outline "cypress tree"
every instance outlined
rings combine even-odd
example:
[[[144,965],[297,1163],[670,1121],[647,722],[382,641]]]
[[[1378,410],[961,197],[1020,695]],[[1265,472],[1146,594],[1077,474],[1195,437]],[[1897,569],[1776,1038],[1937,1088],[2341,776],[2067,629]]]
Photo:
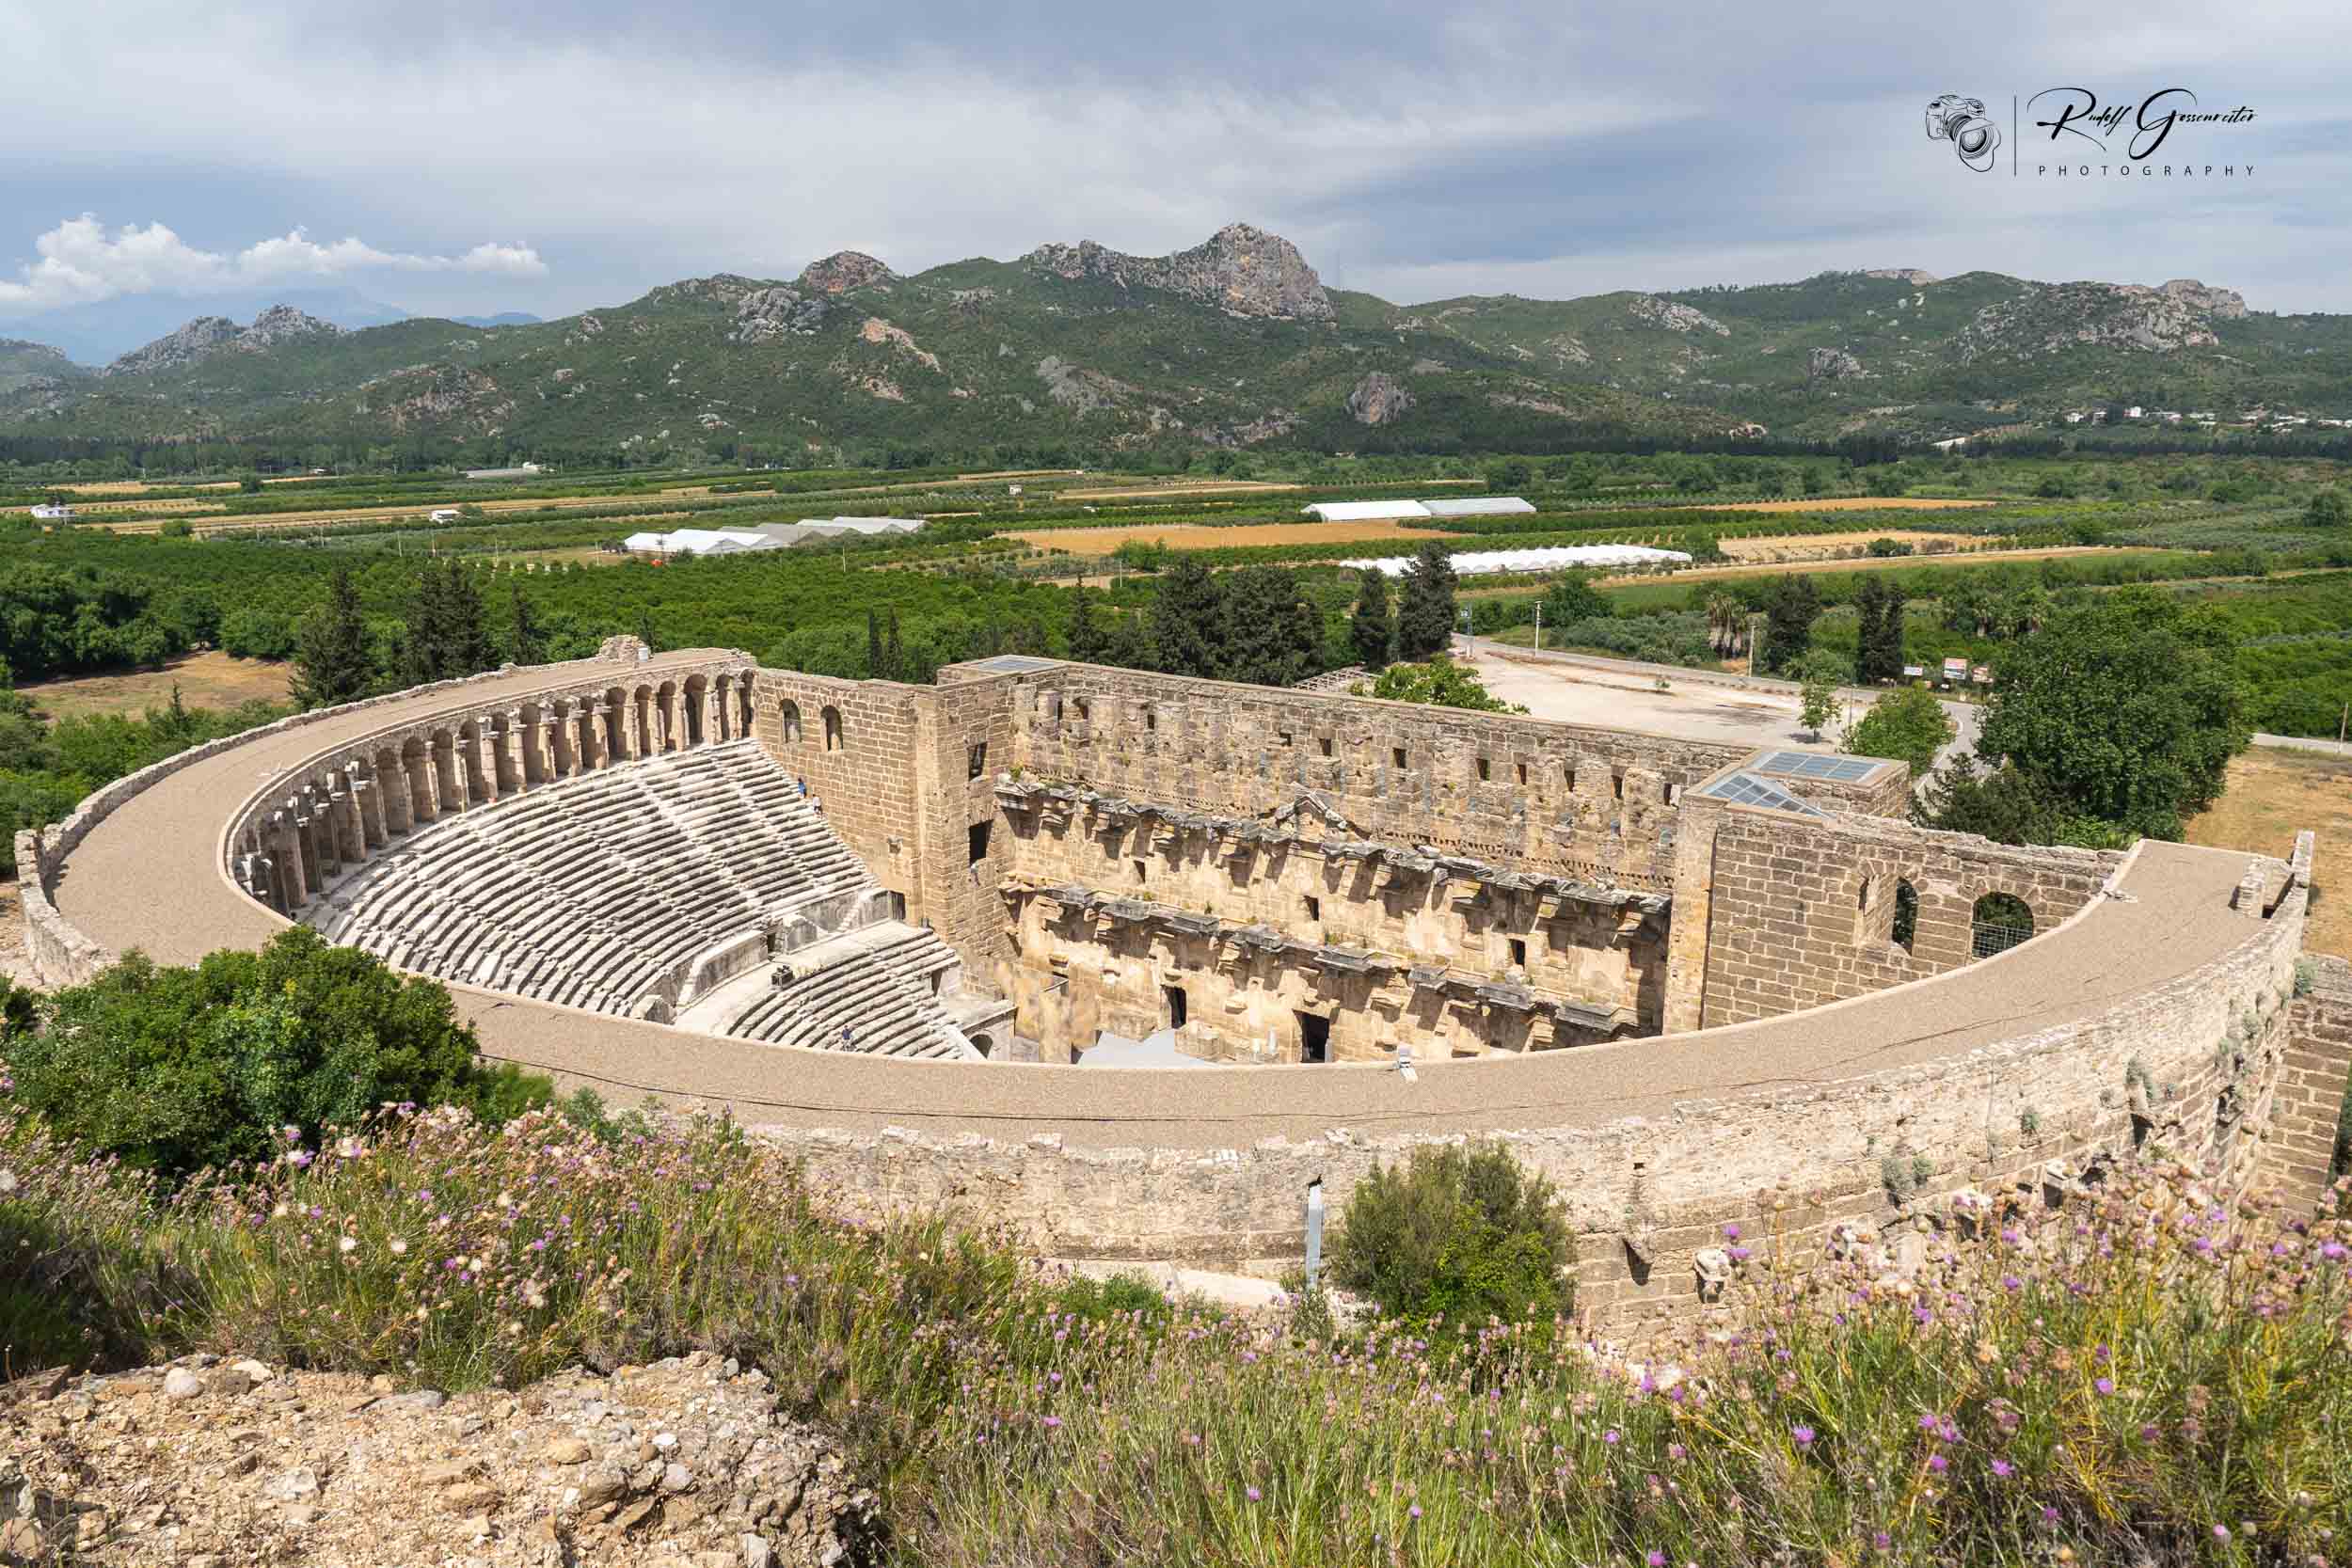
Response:
[[[1455,594],[1456,578],[1445,545],[1432,540],[1422,546],[1406,577],[1396,626],[1396,647],[1399,657],[1418,661],[1449,647],[1456,620]]]
[[[1822,610],[1818,590],[1809,577],[1787,574],[1767,608],[1767,626],[1763,656],[1767,673],[1787,672],[1810,649],[1813,624]]]
[[[1181,561],[1162,578],[1152,611],[1152,629],[1156,667],[1168,673],[1213,677],[1221,675],[1228,662],[1222,641],[1222,589],[1205,566],[1193,560]]]
[[[879,614],[874,609],[869,608],[866,614],[867,647],[866,673],[868,678],[882,678],[885,675],[883,641]]]
[[[904,681],[907,677],[898,613],[894,608],[889,614],[884,650],[885,678],[895,681]]]
[[[497,657],[487,631],[485,604],[468,569],[454,558],[448,562],[443,597],[447,673],[453,676],[476,673],[496,668]]]
[[[1092,595],[1087,589],[1075,589],[1067,642],[1069,658],[1079,662],[1103,663],[1105,646],[1103,630],[1094,614]]]
[[[510,587],[510,641],[515,663],[528,665],[542,662],[545,655],[545,637],[530,603],[517,584]]]
[[[1901,680],[1905,662],[1904,639],[1906,604],[1906,594],[1899,584],[1891,581],[1885,584],[1881,616],[1878,664],[1884,679],[1894,681]]]
[[[364,695],[375,676],[368,644],[368,632],[351,571],[340,567],[332,574],[326,601],[304,617],[298,633],[294,698],[305,707],[331,706]],[[173,689],[174,713],[179,712],[179,690]]]
[[[1360,570],[1359,592],[1350,623],[1350,641],[1356,661],[1367,670],[1375,672],[1387,666],[1394,634],[1387,575],[1369,566]]]

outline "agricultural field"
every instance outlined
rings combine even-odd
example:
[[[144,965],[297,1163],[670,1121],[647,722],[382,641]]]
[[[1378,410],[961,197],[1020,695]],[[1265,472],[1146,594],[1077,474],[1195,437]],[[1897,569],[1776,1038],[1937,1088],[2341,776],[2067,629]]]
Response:
[[[1709,503],[1708,510],[1773,513],[1897,510],[1922,511],[1979,508],[1998,504],[1997,500],[1987,499],[1897,497],[1842,497]]]
[[[2188,823],[2187,842],[2277,856],[2286,855],[2297,832],[2308,829],[2317,833],[2315,881],[2317,888],[2305,941],[2310,950],[2352,956],[2352,757],[2274,748],[2256,748],[2233,760],[2228,768],[2226,792],[2218,803]]]
[[[1138,540],[1180,550],[1262,546],[1298,546],[1402,540],[1417,544],[1437,538],[1470,546],[1474,542],[1458,535],[1406,527],[1397,521],[1322,522],[1304,521],[1222,525],[1207,524],[1136,524],[1076,529],[1003,531],[999,536],[1083,555],[1107,554],[1128,541]]]
[[[1915,551],[1951,550],[1960,543],[1951,534],[1897,528],[1881,531],[1788,535],[1724,536],[1718,541],[1719,548],[1736,561],[1817,559],[1825,555],[1864,549],[1871,540],[1887,539],[1913,545]]]

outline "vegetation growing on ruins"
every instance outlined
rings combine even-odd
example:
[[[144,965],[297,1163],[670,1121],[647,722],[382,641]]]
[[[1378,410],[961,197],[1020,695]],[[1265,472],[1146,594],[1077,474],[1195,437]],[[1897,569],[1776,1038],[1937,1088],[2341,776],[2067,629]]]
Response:
[[[1892,1269],[1868,1247],[1811,1273],[1787,1267],[1775,1225],[1726,1226],[1717,1241],[1731,1273],[1724,1327],[1658,1346],[1635,1368],[1592,1349],[1573,1320],[1497,1317],[1438,1338],[1401,1318],[1334,1323],[1166,1304],[1141,1289],[1073,1286],[940,1214],[850,1226],[830,1217],[784,1160],[719,1121],[611,1132],[539,1111],[496,1131],[455,1112],[395,1113],[273,1164],[159,1203],[136,1176],[62,1143],[17,1102],[0,1102],[0,1325],[14,1366],[91,1358],[120,1365],[199,1347],[449,1388],[521,1385],[576,1362],[615,1366],[703,1348],[765,1370],[792,1415],[830,1424],[885,1506],[895,1560],[948,1565],[1104,1558],[1175,1563],[1562,1565],[1601,1561],[2306,1561],[2351,1528],[2352,1463],[2339,1438],[2352,1405],[2340,1360],[2352,1226],[2331,1210],[2313,1224],[2160,1168],[2123,1166],[2058,1208],[2010,1209],[1932,1241],[1915,1270]]]
[[[1522,1170],[1503,1145],[1468,1147],[1450,1143],[1419,1148],[1402,1164],[1376,1166],[1353,1191],[1331,1248],[1331,1278],[1339,1287],[1371,1301],[1400,1325],[1440,1338],[1474,1338],[1491,1319],[1519,1324],[1565,1316],[1570,1303],[1563,1275],[1573,1248],[1552,1188],[1542,1177]]]
[[[1865,714],[1845,731],[1841,748],[1850,753],[1905,761],[1915,781],[1928,777],[1936,755],[1953,737],[1954,726],[1942,703],[1924,686],[1908,686],[1878,698]]]
[[[1475,670],[1455,664],[1449,655],[1441,653],[1421,662],[1399,662],[1387,666],[1369,686],[1358,681],[1352,690],[1376,698],[1486,712],[1523,713],[1528,709],[1490,694]]]

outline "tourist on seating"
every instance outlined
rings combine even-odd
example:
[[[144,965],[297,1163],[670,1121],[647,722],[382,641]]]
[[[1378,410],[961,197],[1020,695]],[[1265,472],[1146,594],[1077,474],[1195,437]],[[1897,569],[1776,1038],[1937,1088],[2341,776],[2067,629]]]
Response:
[[[854,1037],[850,1026],[844,1024],[841,1031],[841,1037],[844,1050],[855,1050]]]

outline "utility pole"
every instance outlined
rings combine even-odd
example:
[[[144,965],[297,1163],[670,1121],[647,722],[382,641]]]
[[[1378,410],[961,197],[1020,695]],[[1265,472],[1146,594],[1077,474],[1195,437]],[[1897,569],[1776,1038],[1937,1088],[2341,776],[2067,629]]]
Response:
[[[2340,711],[2339,740],[2340,745],[2346,739],[2347,721],[2352,721],[2352,703],[2346,703]]]
[[[1540,597],[1536,600],[1535,610],[1534,632],[1534,647],[1535,651],[1541,652],[1541,616],[1542,601]]]

